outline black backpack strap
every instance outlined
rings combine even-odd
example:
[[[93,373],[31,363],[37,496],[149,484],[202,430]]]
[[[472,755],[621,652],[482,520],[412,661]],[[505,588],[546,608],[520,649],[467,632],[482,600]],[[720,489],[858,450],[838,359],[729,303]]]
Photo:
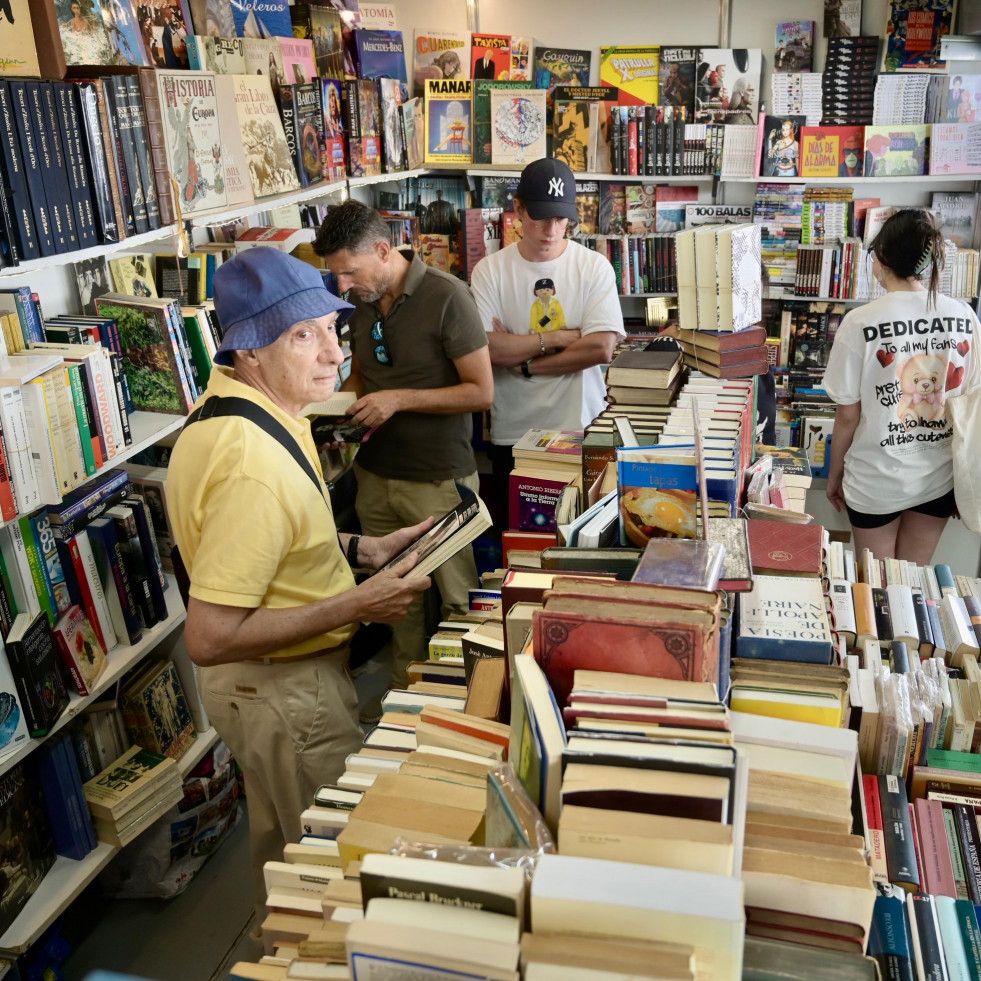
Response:
[[[268,434],[287,450],[315,486],[326,502],[322,485],[313,467],[293,435],[267,411],[254,402],[244,398],[211,396],[188,416],[181,432],[194,422],[214,417],[238,416],[248,420]]]

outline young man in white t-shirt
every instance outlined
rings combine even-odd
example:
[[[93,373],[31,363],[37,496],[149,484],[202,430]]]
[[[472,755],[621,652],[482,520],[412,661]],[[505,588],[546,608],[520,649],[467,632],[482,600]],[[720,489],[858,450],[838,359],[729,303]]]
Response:
[[[496,388],[491,418],[495,485],[499,503],[507,501],[507,477],[513,465],[511,448],[528,429],[581,430],[603,410],[605,387],[600,365],[609,363],[618,339],[625,334],[613,269],[605,257],[565,237],[569,222],[578,222],[574,174],[564,162],[548,157],[525,166],[514,199],[514,211],[521,221],[522,239],[480,261],[474,268],[471,285],[488,338]]]

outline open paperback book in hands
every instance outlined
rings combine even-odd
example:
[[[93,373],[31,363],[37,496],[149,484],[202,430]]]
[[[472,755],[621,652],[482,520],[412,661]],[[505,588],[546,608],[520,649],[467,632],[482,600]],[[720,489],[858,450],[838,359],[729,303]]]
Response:
[[[349,407],[358,399],[357,393],[337,391],[328,400],[309,404],[303,410],[302,415],[310,418],[312,435],[317,446],[329,443],[362,443],[368,439],[375,428],[355,423],[348,414]]]
[[[437,520],[434,526],[386,564],[380,571],[389,569],[397,565],[413,553],[417,553],[420,559],[410,572],[414,576],[424,576],[430,574],[464,547],[472,542],[492,524],[490,515],[482,500],[469,491],[460,504]]]

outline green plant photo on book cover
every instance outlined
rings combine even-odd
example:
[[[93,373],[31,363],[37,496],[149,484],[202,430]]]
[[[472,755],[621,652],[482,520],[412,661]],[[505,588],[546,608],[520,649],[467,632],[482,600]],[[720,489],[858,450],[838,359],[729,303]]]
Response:
[[[169,338],[163,334],[156,318],[137,308],[99,303],[100,316],[115,318],[118,326],[123,353],[122,366],[128,380],[134,407],[138,410],[181,413],[185,409],[173,372],[169,350]]]

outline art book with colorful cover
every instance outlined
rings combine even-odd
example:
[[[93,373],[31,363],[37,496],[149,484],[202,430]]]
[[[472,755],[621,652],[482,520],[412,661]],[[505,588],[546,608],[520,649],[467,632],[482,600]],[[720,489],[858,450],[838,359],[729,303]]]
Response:
[[[658,101],[660,105],[685,108],[688,121],[694,118],[696,70],[699,49],[691,47],[662,46],[660,50],[659,67],[659,86]]]
[[[495,81],[474,79],[472,87],[473,122],[473,163],[491,163],[492,159],[491,92],[495,89],[529,89],[529,83],[522,81]]]
[[[463,80],[467,78],[470,63],[471,37],[469,32],[423,30],[417,29],[414,34],[413,51],[413,94],[422,98],[425,92],[425,84],[427,80]]]
[[[279,40],[284,70],[285,82],[289,84],[304,84],[312,80],[318,74],[313,52],[313,43],[311,39],[291,38],[281,38]]]
[[[274,37],[289,38],[293,36],[292,24],[287,0],[235,0],[231,6],[237,35],[241,37],[264,38]]]
[[[947,88],[944,121],[951,123],[971,123],[981,121],[981,74],[970,75],[959,73],[950,78]]]
[[[807,118],[799,115],[777,116],[766,115],[763,128],[764,132],[760,160],[760,177],[795,177],[800,175],[800,135]]]
[[[382,121],[382,146],[384,170],[390,173],[407,169],[406,158],[406,145],[401,113],[405,87],[400,80],[393,78],[381,78],[377,80]]]
[[[931,129],[929,153],[929,174],[934,175],[981,174],[981,121],[974,123],[955,123],[933,124]]]
[[[865,152],[864,177],[897,177],[920,176],[926,174],[927,147],[929,138],[930,125],[912,125],[908,126],[865,126]]]
[[[54,0],[54,8],[59,27],[66,65],[83,66],[108,65],[114,63],[114,55],[105,27],[101,0],[92,0],[84,5],[68,0]],[[34,39],[32,35],[26,43],[34,51]]]
[[[471,76],[472,80],[508,80],[510,76],[511,50],[511,35],[475,33],[472,35]]]
[[[326,178],[332,181],[343,180],[346,176],[346,157],[344,124],[343,119],[341,83],[338,78],[321,78],[321,103],[323,110],[323,123],[326,166]]]
[[[344,45],[341,20],[339,12],[331,7],[308,3],[295,4],[291,9],[294,37],[312,40],[317,73],[319,77],[342,78],[344,74]]]
[[[626,212],[627,234],[637,236],[651,235],[655,231],[656,217],[657,186],[653,184],[638,185],[633,184],[626,186]]]
[[[272,91],[269,76],[255,75],[251,76],[235,76],[235,100],[242,143],[251,178],[253,194],[256,198],[299,189],[299,181],[293,167],[280,116]]]
[[[405,143],[408,169],[417,169],[423,167],[425,160],[425,132],[424,99],[416,97],[405,102],[401,109],[405,138]]]
[[[548,90],[550,96],[554,88],[559,85],[573,85],[588,86],[591,60],[591,50],[572,49],[536,46],[534,52],[534,87]]]
[[[554,105],[552,124],[553,130],[553,157],[563,161],[575,172],[583,172],[588,170],[589,151],[591,139],[590,110],[593,103],[586,101],[557,101]]]
[[[427,80],[425,95],[425,119],[427,136],[425,158],[425,163],[448,162],[472,162],[472,124],[471,81],[467,79],[457,80]]]
[[[321,102],[321,86],[317,78],[313,82],[291,86],[293,101],[295,136],[296,146],[293,154],[303,186],[316,183],[325,177],[324,153],[322,136],[324,121],[323,109]]]
[[[700,50],[697,72],[695,123],[756,124],[759,107],[762,57],[761,49],[732,49],[704,48]]]
[[[893,0],[888,7],[882,65],[882,72],[918,72],[947,73],[947,63],[941,59],[941,39],[953,33],[954,22],[957,0]]]
[[[245,75],[263,75],[268,77],[274,95],[278,98],[279,86],[285,81],[285,68],[282,57],[282,50],[277,38],[243,38],[246,67]]]
[[[659,93],[660,49],[656,46],[647,45],[643,46],[622,46],[600,47],[600,85],[619,88],[620,93],[619,103],[626,105],[659,105]]]
[[[11,0],[8,9],[9,13],[0,24],[0,75],[26,76],[39,77],[40,73],[30,12],[27,0]]]
[[[376,83],[371,80],[345,81],[344,91],[346,128],[348,136],[348,162],[351,176],[376,176],[382,173],[380,111]]]
[[[407,79],[403,37],[401,31],[375,30],[356,30],[355,39],[358,62],[359,77],[363,79],[376,79],[383,78],[396,79],[406,85]]]
[[[105,668],[106,662],[106,655],[83,610],[77,605],[72,605],[57,622],[53,629],[54,638],[62,656],[62,661],[78,693],[83,696],[89,695],[95,683]]]
[[[492,142],[492,163],[522,167],[529,162],[546,156],[546,92],[542,89],[526,89],[522,91],[491,91]]]
[[[177,185],[182,213],[191,214],[225,206],[227,199],[223,158],[223,144],[219,123],[219,104],[214,75],[208,72],[192,72],[157,70],[156,75],[169,173]]]
[[[812,72],[812,68],[814,33],[815,25],[814,21],[778,22],[775,32],[774,73]]]
[[[617,449],[618,484],[622,543],[644,548],[650,539],[658,537],[696,538],[697,465],[693,447]]]
[[[859,177],[863,175],[864,163],[864,126],[809,127],[804,125],[801,130],[801,166],[800,175],[806,177]]]

